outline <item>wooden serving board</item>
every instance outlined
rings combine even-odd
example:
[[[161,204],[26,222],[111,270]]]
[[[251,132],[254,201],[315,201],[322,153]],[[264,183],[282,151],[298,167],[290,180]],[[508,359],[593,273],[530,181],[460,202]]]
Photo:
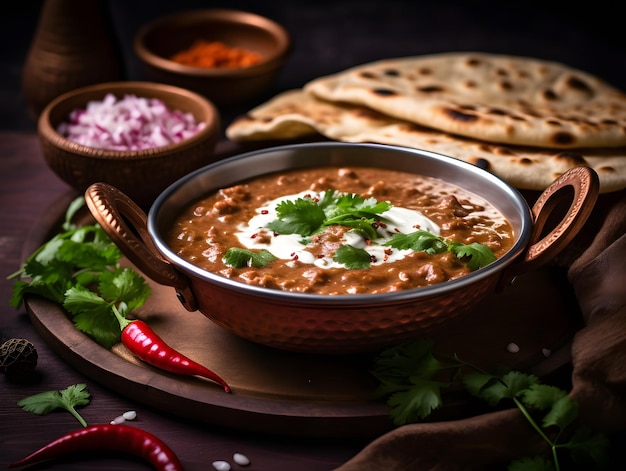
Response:
[[[28,297],[25,303],[33,323],[44,340],[66,361],[86,376],[131,399],[182,418],[246,431],[312,437],[374,437],[392,429],[386,404],[375,397],[376,382],[369,372],[373,355],[331,356],[296,354],[268,348],[239,338],[217,326],[198,312],[188,312],[179,304],[173,289],[148,280],[154,293],[138,313],[170,345],[216,372],[232,386],[233,394],[227,394],[215,383],[199,378],[185,378],[161,372],[137,360],[121,344],[108,351],[76,329],[60,306],[35,296]],[[454,353],[487,369],[502,365],[546,376],[569,363],[569,343],[578,327],[580,316],[572,294],[561,276],[545,268],[520,277],[514,285],[486,300],[464,319],[437,335],[436,350],[445,353]],[[58,231],[68,205],[75,195],[67,195],[54,204],[26,239],[23,260]],[[511,343],[519,345],[519,352],[511,354],[506,347]],[[91,222],[89,215],[84,214],[84,222]]]

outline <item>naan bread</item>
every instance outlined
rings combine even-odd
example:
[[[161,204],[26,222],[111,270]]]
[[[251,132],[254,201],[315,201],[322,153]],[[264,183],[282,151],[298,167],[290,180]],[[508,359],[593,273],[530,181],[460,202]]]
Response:
[[[315,79],[305,85],[304,90],[324,100],[365,106],[390,116],[462,136],[498,143],[555,148],[612,147],[626,146],[626,95],[594,76],[559,63],[531,58],[475,52],[447,53],[383,60],[354,67],[335,74]]]
[[[226,129],[226,134],[229,139],[236,141],[296,139],[310,135],[320,134],[330,139],[347,142],[369,142],[418,148],[454,157],[483,167],[519,189],[542,191],[567,169],[577,165],[586,165],[592,168],[599,174],[602,192],[615,191],[626,187],[626,148],[562,150],[496,145],[481,141],[456,136],[389,117],[364,107],[326,102],[297,89],[284,92],[232,122]]]

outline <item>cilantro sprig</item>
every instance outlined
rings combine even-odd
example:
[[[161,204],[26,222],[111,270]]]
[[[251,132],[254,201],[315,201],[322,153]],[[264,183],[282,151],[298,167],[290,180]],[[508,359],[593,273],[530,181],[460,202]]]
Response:
[[[589,465],[602,466],[607,463],[609,442],[605,435],[594,432],[583,426],[576,427],[575,421],[578,415],[578,406],[565,391],[553,386],[542,384],[536,376],[516,371],[507,371],[500,374],[492,374],[455,356],[451,357],[433,354],[433,341],[424,339],[388,348],[376,356],[371,372],[381,382],[376,392],[381,397],[387,397],[391,418],[396,425],[412,423],[425,419],[435,410],[442,406],[442,390],[461,385],[472,395],[485,401],[491,406],[497,406],[501,401],[510,400],[517,407],[532,427],[549,446],[552,461],[539,457],[526,457],[513,461],[508,469],[512,471],[560,470],[561,452],[568,452],[573,461]]]
[[[90,394],[87,388],[86,384],[74,384],[63,390],[58,391],[54,390],[44,392],[27,397],[18,401],[17,405],[25,411],[40,415],[45,415],[57,409],[64,409],[71,413],[80,423],[84,427],[88,427],[86,422],[75,408],[89,404],[90,400]]]
[[[112,310],[114,306],[124,315],[142,306],[151,294],[151,289],[142,276],[132,269],[120,266],[121,252],[98,224],[78,226],[72,223],[73,217],[84,204],[84,198],[80,197],[72,202],[67,210],[61,231],[37,249],[24,263],[20,270],[7,278],[16,278],[9,304],[18,309],[28,294],[38,295],[62,305],[71,316],[76,328],[90,336],[103,347],[110,348],[119,342],[121,333],[118,322]]]
[[[350,227],[361,234],[366,238],[372,240],[378,237],[373,225],[381,219],[381,214],[390,209],[392,205],[388,202],[379,202],[374,198],[364,198],[357,194],[337,192],[333,190],[326,190],[318,201],[309,197],[281,201],[276,207],[278,218],[268,224],[268,228],[279,234],[297,234],[307,237],[320,232],[326,227],[332,225],[340,225]]]
[[[441,237],[423,230],[419,230],[408,234],[396,234],[384,245],[399,249],[407,250],[409,249],[418,252],[422,251],[431,254],[443,253],[449,251],[455,254],[457,258],[465,260],[468,266],[472,271],[488,265],[496,260],[496,256],[488,246],[478,243],[464,244],[454,241],[448,241]]]

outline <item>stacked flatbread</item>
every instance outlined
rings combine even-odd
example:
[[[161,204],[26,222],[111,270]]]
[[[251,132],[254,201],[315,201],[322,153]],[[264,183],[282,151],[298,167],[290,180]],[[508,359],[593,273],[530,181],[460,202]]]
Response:
[[[317,134],[333,140],[348,142],[371,142],[423,149],[457,158],[484,167],[519,189],[542,190],[567,169],[577,165],[588,165],[599,174],[602,193],[626,188],[626,95],[598,78],[562,64],[531,58],[472,52],[439,54],[384,60],[362,65],[313,80],[300,89],[286,91],[232,122],[226,130],[227,137],[235,141],[291,139]]]

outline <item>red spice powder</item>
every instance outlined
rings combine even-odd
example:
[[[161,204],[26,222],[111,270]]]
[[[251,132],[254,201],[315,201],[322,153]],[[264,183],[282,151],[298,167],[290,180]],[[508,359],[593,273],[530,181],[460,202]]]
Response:
[[[261,56],[255,52],[236,47],[231,47],[220,41],[210,41],[199,39],[193,43],[191,47],[185,50],[179,52],[170,58],[174,61],[184,65],[207,68],[234,68],[253,66],[261,61]]]

